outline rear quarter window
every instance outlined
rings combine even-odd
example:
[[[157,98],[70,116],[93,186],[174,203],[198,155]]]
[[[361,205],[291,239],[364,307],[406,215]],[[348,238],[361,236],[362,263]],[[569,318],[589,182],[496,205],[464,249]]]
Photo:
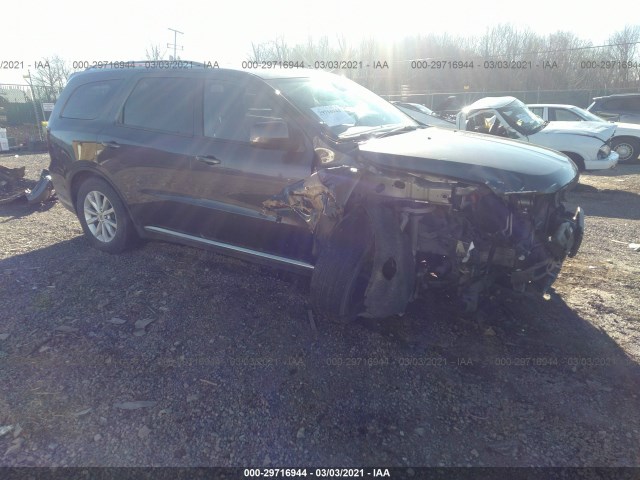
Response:
[[[72,93],[66,103],[60,116],[64,118],[74,119],[89,120],[97,118],[100,114],[107,103],[112,93],[120,84],[121,80],[109,80],[89,83],[77,87]]]

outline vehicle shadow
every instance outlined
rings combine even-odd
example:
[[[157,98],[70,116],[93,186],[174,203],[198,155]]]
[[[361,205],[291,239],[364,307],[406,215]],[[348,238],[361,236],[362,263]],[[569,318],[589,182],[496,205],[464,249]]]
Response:
[[[57,200],[55,196],[49,199],[45,202],[31,205],[27,202],[26,197],[23,196],[9,203],[1,204],[0,207],[0,223],[5,223],[13,220],[22,218],[32,214],[35,212],[46,212],[55,206]]]
[[[306,465],[413,466],[482,464],[500,466],[551,465],[639,465],[637,395],[640,391],[640,366],[607,334],[555,296],[549,301],[500,295],[484,303],[476,314],[464,317],[448,296],[435,292],[412,304],[406,315],[378,321],[359,320],[345,326],[309,320],[307,293],[296,283],[271,270],[196,249],[155,242],[121,255],[108,255],[89,248],[81,237],[0,261],[0,309],[4,318],[1,331],[11,335],[0,344],[4,353],[1,369],[11,378],[0,394],[0,416],[5,424],[19,423],[30,434],[22,450],[3,460],[3,464],[136,465],[199,466],[261,465],[268,464]],[[155,401],[152,407],[135,410],[119,409],[118,401]],[[109,448],[79,448],[96,435],[109,439]],[[47,447],[53,441],[65,446],[46,459]],[[63,452],[75,452],[73,460]]]
[[[624,164],[618,164],[615,168],[603,170],[596,170],[584,171],[580,173],[581,176],[590,177],[590,176],[599,177],[618,177],[631,175],[640,174],[640,163],[626,163]]]
[[[474,445],[485,465],[517,466],[530,465],[608,465],[613,457],[619,465],[638,465],[640,459],[627,440],[638,437],[638,420],[631,421],[640,390],[640,365],[603,330],[582,317],[555,294],[550,301],[505,293],[484,302],[475,314],[463,314],[446,295],[434,293],[414,303],[404,317],[381,320],[359,319],[353,329],[343,331],[345,350],[352,352],[359,338],[371,338],[359,352],[375,351],[373,337],[389,346],[385,350],[400,366],[394,373],[404,379],[406,391],[421,390],[427,394],[427,405],[422,409],[415,405],[407,416],[394,413],[394,408],[382,409],[396,424],[425,426],[429,437],[444,440],[430,453],[431,465],[439,458],[447,465],[463,465],[476,459],[469,452]],[[607,436],[612,429],[622,432],[615,447],[599,445],[590,450],[585,447],[585,439]],[[396,454],[422,461],[419,448],[411,452],[397,450]],[[350,419],[358,417],[345,413],[340,419],[356,433],[357,428]],[[450,444],[469,445],[468,450],[451,455]],[[363,385],[360,381],[360,393],[377,391],[378,386]],[[553,442],[561,442],[565,456],[554,451]]]

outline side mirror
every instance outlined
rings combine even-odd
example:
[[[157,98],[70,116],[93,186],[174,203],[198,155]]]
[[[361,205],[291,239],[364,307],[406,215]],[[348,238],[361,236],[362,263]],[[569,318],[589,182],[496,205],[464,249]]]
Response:
[[[282,148],[287,146],[291,143],[290,138],[289,129],[287,123],[281,120],[275,120],[271,121],[256,122],[251,128],[250,133],[250,143],[256,146],[270,147],[275,148]]]

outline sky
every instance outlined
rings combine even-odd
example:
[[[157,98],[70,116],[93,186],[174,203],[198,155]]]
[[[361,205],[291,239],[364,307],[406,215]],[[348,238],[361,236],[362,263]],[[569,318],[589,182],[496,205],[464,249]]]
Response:
[[[197,61],[217,61],[221,64],[238,67],[249,55],[252,43],[268,42],[281,35],[289,45],[305,42],[311,36],[316,39],[326,34],[332,41],[342,34],[351,42],[358,43],[360,39],[374,37],[384,42],[391,42],[406,35],[447,33],[453,36],[480,36],[488,27],[501,23],[506,23],[544,35],[560,30],[572,32],[580,38],[599,44],[604,43],[609,35],[625,26],[617,21],[621,18],[633,24],[640,24],[640,0],[616,0],[615,10],[625,15],[605,14],[601,2],[561,2],[557,0],[540,0],[526,2],[477,0],[404,1],[322,0],[311,2],[284,0],[212,2],[185,0],[164,3],[146,0],[110,0],[102,2],[59,0],[53,2],[8,0],[3,3],[0,31],[0,62],[17,61],[22,63],[24,70],[0,69],[0,83],[25,83],[23,76],[36,60],[57,55],[69,61],[85,61],[146,60],[145,52],[153,45],[159,45],[162,52],[168,51],[167,44],[175,41],[170,27],[185,33],[176,42],[184,48],[178,52],[181,58]]]

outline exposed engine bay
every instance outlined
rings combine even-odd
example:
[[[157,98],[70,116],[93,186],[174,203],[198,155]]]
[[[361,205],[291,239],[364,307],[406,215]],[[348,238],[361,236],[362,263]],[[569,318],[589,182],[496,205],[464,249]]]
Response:
[[[559,200],[560,192],[549,195],[512,195],[502,199],[485,188],[455,187],[452,192],[450,205],[437,205],[422,213],[416,213],[414,208],[402,209],[403,223],[412,224],[410,230],[412,250],[416,264],[417,288],[430,288],[438,286],[456,286],[467,311],[476,309],[479,294],[496,280],[521,292],[530,289],[545,294],[557,277],[565,256],[575,256],[582,240],[584,220],[581,210],[570,215]]]

